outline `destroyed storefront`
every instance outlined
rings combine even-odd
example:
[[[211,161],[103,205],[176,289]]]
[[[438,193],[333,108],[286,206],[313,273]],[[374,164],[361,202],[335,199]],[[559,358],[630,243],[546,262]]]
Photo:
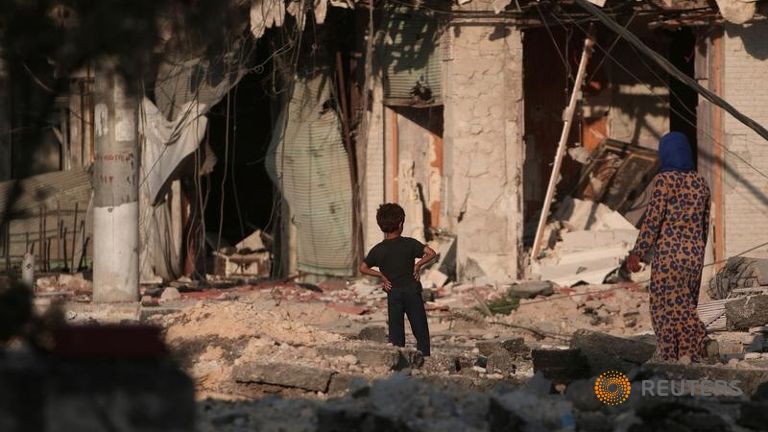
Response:
[[[455,238],[458,279],[492,282],[527,277],[556,278],[566,285],[579,282],[602,283],[616,269],[631,248],[647,199],[647,186],[657,169],[655,152],[660,136],[673,129],[689,135],[701,172],[713,185],[713,221],[707,263],[747,250],[765,253],[751,224],[738,223],[744,210],[755,220],[764,207],[761,196],[762,168],[748,161],[765,141],[634,46],[578,8],[548,3],[501,11],[488,3],[474,1],[442,13],[426,8],[409,10],[409,23],[424,35],[415,43],[404,44],[413,28],[395,23],[404,12],[396,9],[377,41],[384,47],[374,91],[371,132],[367,149],[365,213],[366,248],[380,239],[374,217],[378,202],[396,200],[407,210],[406,233],[419,238]],[[759,122],[764,113],[751,103],[739,101],[743,85],[723,79],[724,67],[740,73],[742,63],[757,71],[766,67],[757,35],[767,32],[761,21],[745,26],[722,22],[715,10],[695,12],[675,3],[655,9],[639,5],[610,15],[649,48],[664,57],[681,75],[720,96],[735,96],[728,102]],[[564,142],[566,156],[557,173],[555,192],[543,248],[547,259],[527,267],[565,119],[573,122]],[[588,34],[594,42],[588,56],[574,112],[566,111]],[[403,86],[410,81],[408,97],[390,94]],[[742,131],[732,137],[722,133],[729,126]],[[568,226],[572,217],[588,219]],[[723,205],[729,198],[737,208]]]
[[[719,261],[767,241],[746,220],[756,220],[765,210],[759,136],[673,77],[577,5],[552,2],[518,4],[475,0],[458,5],[445,3],[381,5],[369,23],[367,9],[334,3],[317,16],[317,33],[302,27],[301,55],[295,65],[290,56],[270,56],[285,40],[283,20],[268,19],[250,30],[256,46],[222,48],[214,56],[187,55],[161,62],[142,110],[145,144],[143,155],[142,214],[143,273],[147,281],[208,274],[256,276],[352,276],[363,253],[381,239],[374,212],[381,202],[398,201],[407,211],[405,234],[432,243],[442,256],[445,271],[434,278],[502,282],[531,278],[595,281],[624,257],[644,210],[646,186],[655,169],[655,149],[659,136],[671,129],[686,132],[696,148],[700,170],[712,184],[714,203],[709,261]],[[766,24],[724,23],[714,7],[675,4],[656,7],[637,4],[611,8],[611,17],[690,78],[725,98],[759,123],[764,117],[761,90],[742,85],[766,67],[761,39]],[[72,79],[70,97],[60,103],[68,120],[54,119],[49,148],[61,147],[57,163],[43,171],[77,169],[92,160],[92,104],[88,92],[94,78],[88,70]],[[42,218],[38,202],[25,224],[62,227],[44,235],[43,247],[62,251],[53,259],[72,263],[72,246],[88,249],[81,228],[67,226],[87,219],[88,202],[67,209],[59,198],[48,203]],[[547,259],[531,267],[531,254],[564,120],[573,123],[564,142],[565,152],[542,242]],[[580,85],[575,81],[587,36],[594,41]],[[31,246],[39,228],[13,233],[22,251]],[[565,110],[576,86],[577,108]],[[12,250],[8,255],[17,267],[23,253]],[[603,255],[590,255],[591,244],[604,246]],[[57,199],[63,226],[53,216]],[[547,263],[567,274],[547,273]],[[375,31],[370,39],[362,37],[371,27]]]

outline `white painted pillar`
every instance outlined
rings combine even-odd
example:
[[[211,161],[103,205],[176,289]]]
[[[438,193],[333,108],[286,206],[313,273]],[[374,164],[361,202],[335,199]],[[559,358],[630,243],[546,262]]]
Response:
[[[139,204],[138,200],[139,170],[139,159],[137,130],[138,94],[128,92],[125,81],[106,64],[97,71],[94,93],[94,107],[95,159],[93,181],[94,189],[93,302],[110,302],[137,301],[139,297]]]

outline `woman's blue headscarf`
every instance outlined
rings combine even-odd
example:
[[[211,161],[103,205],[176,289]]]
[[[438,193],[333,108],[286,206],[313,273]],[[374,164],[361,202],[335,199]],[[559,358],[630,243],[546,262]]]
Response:
[[[659,146],[659,156],[661,164],[660,172],[676,171],[685,172],[694,171],[694,165],[691,147],[686,135],[680,132],[669,132],[661,138]]]

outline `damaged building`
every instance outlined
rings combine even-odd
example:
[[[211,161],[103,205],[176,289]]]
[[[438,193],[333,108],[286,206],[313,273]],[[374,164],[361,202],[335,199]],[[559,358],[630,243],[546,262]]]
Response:
[[[709,179],[714,195],[708,260],[718,262],[746,250],[759,257],[766,253],[762,231],[751,223],[766,211],[764,161],[759,150],[765,139],[666,71],[588,13],[576,2],[515,2],[474,0],[461,2],[383,3],[369,13],[367,4],[324,2],[311,13],[318,30],[302,40],[295,70],[290,58],[271,55],[284,39],[284,19],[254,1],[248,21],[241,23],[248,40],[206,56],[167,52],[159,57],[150,92],[142,103],[141,265],[143,281],[176,279],[181,276],[248,274],[255,276],[352,276],[362,254],[381,239],[374,212],[382,202],[399,202],[406,210],[405,234],[431,243],[449,260],[442,269],[448,278],[494,282],[543,277],[539,253],[532,255],[538,230],[543,232],[543,257],[556,255],[556,243],[569,237],[613,247],[611,267],[622,258],[643,213],[647,185],[656,168],[655,151],[659,137],[671,129],[685,132],[694,144],[699,170]],[[18,134],[3,135],[1,180],[27,178],[20,206],[3,232],[2,257],[8,268],[18,268],[26,251],[36,255],[41,270],[87,268],[93,243],[87,177],[94,155],[93,69],[87,68],[68,79],[68,91],[58,99],[31,167],[14,162],[26,151]],[[768,30],[759,3],[720,2],[717,9],[705,2],[649,1],[610,8],[610,16],[683,73],[758,123],[768,121],[762,87],[751,84],[768,68],[765,40]],[[5,129],[24,131],[31,123],[24,113],[45,85],[44,65],[27,70],[3,67],[5,82],[0,112]],[[545,222],[564,222],[576,206],[602,205],[626,219],[605,229],[613,234],[573,234],[590,228],[539,227],[552,175],[558,180]],[[285,15],[307,32],[305,17],[288,7]],[[560,141],[565,147],[564,157],[552,173]],[[606,259],[606,255],[573,258],[587,262]],[[565,139],[559,139],[565,120],[572,124]],[[586,52],[582,82],[574,82]],[[574,93],[575,110],[566,109]]]

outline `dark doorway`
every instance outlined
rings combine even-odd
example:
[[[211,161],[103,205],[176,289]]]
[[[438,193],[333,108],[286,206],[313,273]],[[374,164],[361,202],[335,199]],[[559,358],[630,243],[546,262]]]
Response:
[[[272,218],[274,203],[273,185],[267,174],[264,161],[270,143],[272,123],[270,106],[271,99],[267,90],[268,71],[248,73],[233,90],[209,111],[208,141],[218,160],[213,171],[204,182],[203,193],[208,195],[205,210],[205,223],[209,241],[216,241],[212,246],[235,244],[258,229],[266,231]]]
[[[694,152],[694,161],[697,161],[697,114],[698,96],[697,92],[678,80],[670,77],[669,81],[670,91],[670,130],[685,133],[689,139]],[[695,78],[695,54],[696,38],[692,28],[681,28],[678,30],[669,32],[670,40],[669,51],[669,60],[680,70],[690,77]]]

